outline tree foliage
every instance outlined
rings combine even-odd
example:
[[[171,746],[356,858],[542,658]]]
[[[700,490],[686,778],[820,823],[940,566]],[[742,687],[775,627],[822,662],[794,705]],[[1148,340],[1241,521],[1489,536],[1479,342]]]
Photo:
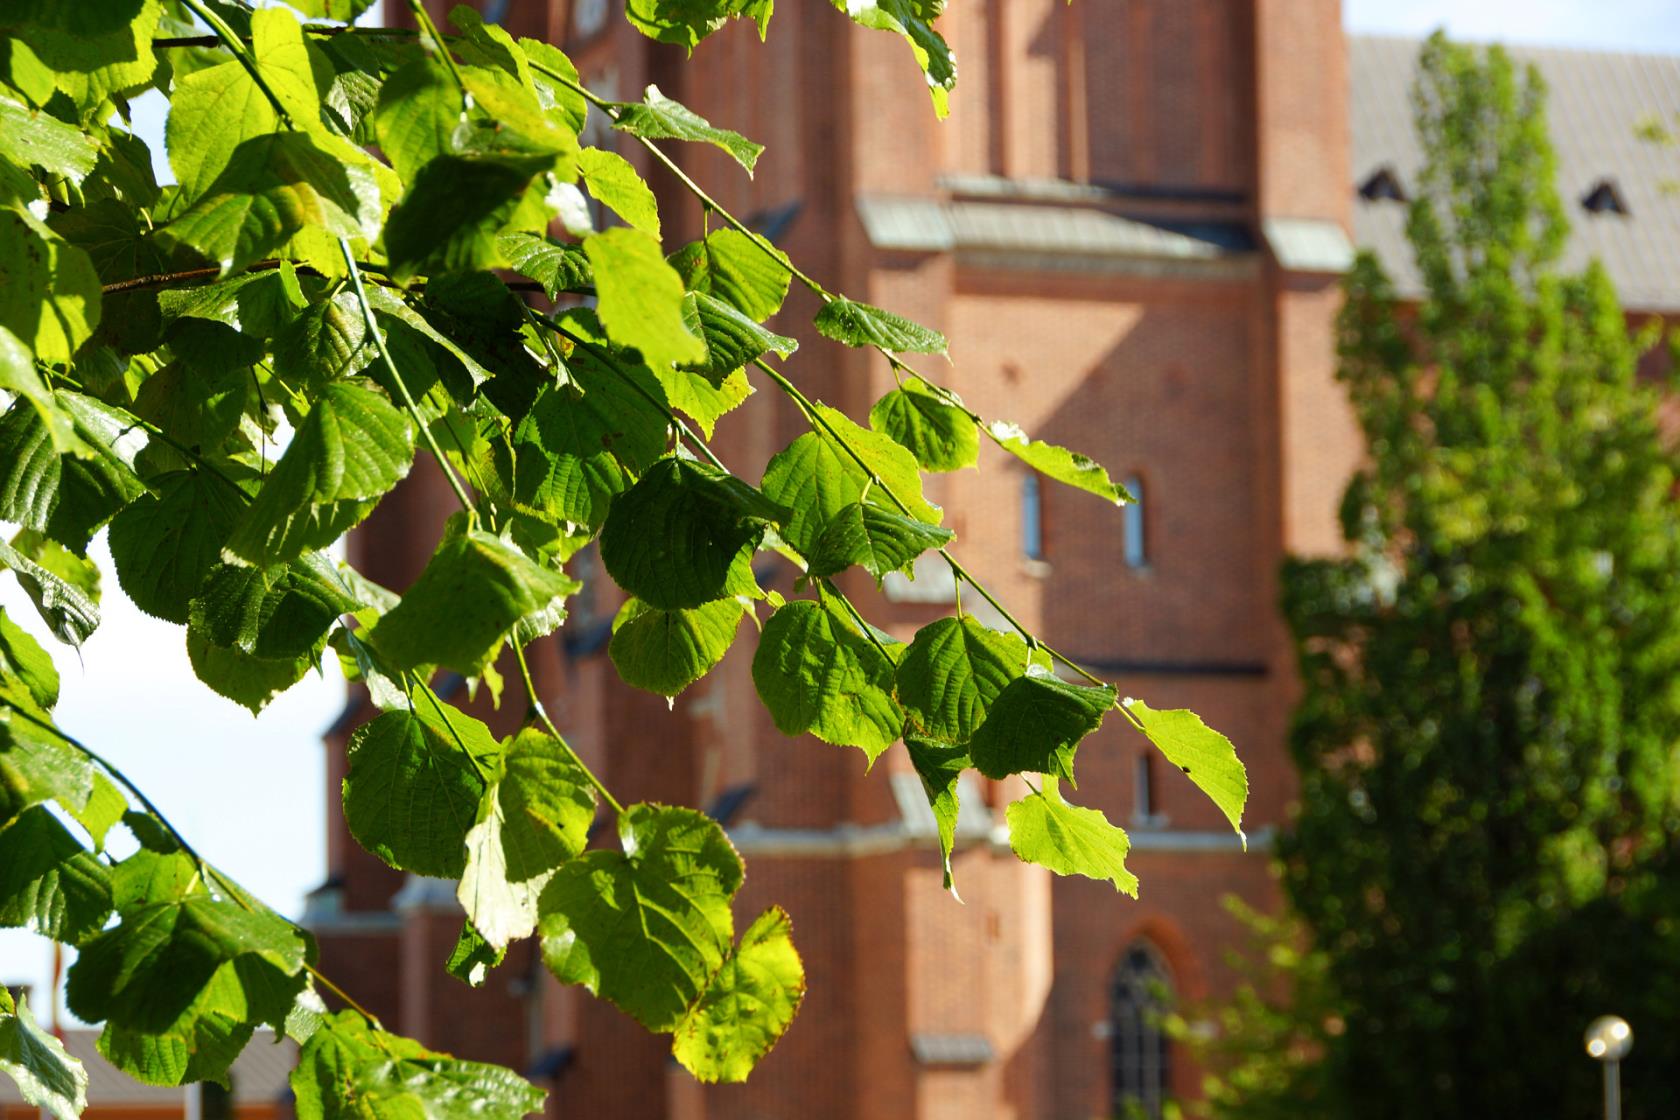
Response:
[[[1541,85],[1496,49],[1483,53],[1433,38],[1424,49],[1415,102],[1426,161],[1407,229],[1426,291],[1415,311],[1403,305],[1375,259],[1364,257],[1349,276],[1339,368],[1372,454],[1343,501],[1347,559],[1290,563],[1283,594],[1305,687],[1290,741],[1302,782],[1300,819],[1281,845],[1287,899],[1312,940],[1305,956],[1278,939],[1305,1004],[1294,1028],[1255,997],[1217,1111],[1240,1117],[1289,1114],[1309,1086],[1317,1114],[1380,1117],[1591,1114],[1598,1075],[1580,1051],[1579,1034],[1594,1016],[1614,1011],[1634,1023],[1638,1041],[1626,1069],[1629,1115],[1658,1116],[1680,1090],[1673,961],[1680,948],[1680,692],[1680,523],[1672,430],[1664,426],[1664,387],[1639,379],[1641,349],[1601,268],[1567,276],[1556,265],[1567,227],[1557,195]]]
[[[909,742],[940,824],[948,873],[959,773],[1042,775],[1010,812],[1022,858],[1135,888],[1122,831],[1058,794],[1080,742],[1115,710],[1144,734],[1161,714],[1118,707],[1113,690],[1029,634],[954,557],[921,473],[973,465],[982,436],[1066,483],[1124,500],[1095,463],[979,416],[895,354],[945,352],[938,332],[827,290],[683,177],[724,226],[691,244],[667,247],[654,195],[622,154],[578,141],[590,117],[601,116],[644,161],[677,170],[662,141],[715,144],[750,173],[761,147],[650,89],[631,103],[598,98],[554,46],[512,37],[461,6],[447,35],[416,2],[417,33],[303,21],[354,18],[367,0],[295,0],[291,9],[232,0],[35,0],[0,9],[0,518],[19,526],[0,554],[58,640],[75,648],[99,626],[100,574],[85,550],[107,525],[119,585],[145,611],[179,625],[201,682],[256,713],[332,653],[383,711],[352,737],[342,798],[355,840],[396,869],[456,879],[468,923],[447,970],[477,984],[511,941],[536,936],[549,969],[672,1038],[674,1058],[703,1080],[741,1080],[792,1023],[806,983],[787,914],[774,906],[737,930],[734,901],[746,870],[719,823],[686,807],[620,803],[570,747],[537,701],[524,648],[565,623],[570,558],[597,539],[604,568],[628,595],[608,652],[626,684],[673,697],[722,660],[749,614],[762,630],[752,676],[778,728],[861,750],[865,766],[899,739]],[[217,1079],[262,1023],[299,1040],[298,1115],[516,1117],[539,1107],[542,1095],[510,1071],[454,1059],[389,1033],[316,966],[313,938],[238,887],[161,818],[143,792],[58,725],[55,660],[22,626],[0,614],[0,920],[78,946],[68,997],[114,1065],[151,1084]],[[417,466],[440,470],[462,506],[406,594],[382,588],[327,553]],[[805,395],[779,368],[797,343],[767,326],[796,282],[820,300],[813,333],[885,355],[902,384],[871,410],[869,427]],[[836,581],[853,566],[874,578],[936,556],[1009,620],[1011,633],[962,617],[933,623],[907,644],[870,625]],[[755,480],[732,473],[706,443],[717,420],[746,401],[755,383],[790,398],[809,427]],[[33,1102],[67,1117],[82,1108],[85,1077],[18,1006],[0,1008],[0,1063]],[[858,23],[904,37],[942,113],[955,69],[934,26],[941,0],[837,4]],[[651,37],[690,46],[735,16],[768,22],[769,0],[631,1],[629,20]],[[512,662],[531,705],[527,726],[503,740],[432,689],[444,669],[501,688],[497,665]],[[1172,742],[1236,822],[1246,781],[1229,744],[1191,718]],[[170,186],[155,182],[147,144],[126,125],[128,99],[154,88],[167,96]],[[761,590],[752,562],[763,550],[800,569],[793,600]],[[597,230],[587,219],[582,187],[625,223]],[[116,859],[104,841],[119,826],[138,844]],[[615,824],[585,851],[598,812]]]

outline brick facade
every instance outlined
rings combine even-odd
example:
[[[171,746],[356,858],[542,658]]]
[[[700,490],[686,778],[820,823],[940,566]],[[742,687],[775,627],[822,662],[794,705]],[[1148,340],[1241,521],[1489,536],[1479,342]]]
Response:
[[[538,651],[538,684],[565,732],[621,796],[704,805],[749,782],[757,791],[729,823],[749,867],[737,921],[777,901],[792,914],[810,985],[801,1018],[746,1086],[701,1089],[670,1063],[664,1046],[606,1004],[560,987],[519,952],[474,993],[441,972],[461,919],[448,894],[405,882],[347,840],[336,802],[344,735],[329,744],[330,881],[313,913],[328,973],[351,976],[364,1001],[430,1045],[543,1071],[555,1116],[842,1120],[1109,1116],[1112,1103],[1105,1027],[1110,973],[1131,944],[1150,942],[1182,995],[1209,996],[1229,983],[1220,956],[1238,934],[1219,899],[1274,900],[1262,842],[1292,796],[1282,745],[1291,696],[1288,650],[1275,610],[1277,565],[1285,551],[1333,548],[1336,496],[1358,446],[1332,375],[1333,276],[1288,271],[1264,248],[1263,223],[1285,217],[1347,228],[1349,187],[1345,54],[1338,0],[964,0],[941,25],[958,50],[962,79],[950,121],[937,123],[901,40],[854,29],[825,4],[780,4],[766,46],[743,24],[705,41],[686,64],[610,17],[605,31],[580,41],[565,0],[509,4],[509,30],[561,42],[590,82],[630,98],[651,81],[704,115],[769,145],[753,179],[710,150],[684,150],[695,176],[740,215],[798,210],[778,239],[805,269],[836,289],[947,331],[953,364],[926,363],[984,416],[1007,418],[1144,481],[1147,565],[1126,566],[1121,513],[1073,490],[1043,487],[1044,558],[1021,553],[1021,470],[987,445],[980,470],[929,478],[965,561],[1031,627],[1156,707],[1191,707],[1233,738],[1250,769],[1249,854],[1210,803],[1170,767],[1160,767],[1151,822],[1132,820],[1141,741],[1113,721],[1081,749],[1078,799],[1131,829],[1142,900],[1019,864],[996,837],[967,840],[955,860],[963,905],[943,893],[932,841],[907,836],[892,784],[910,765],[897,748],[866,776],[859,753],[778,735],[752,693],[750,629],[722,666],[674,706],[628,691],[573,623]],[[986,220],[1008,223],[1050,205],[1216,236],[1209,256],[1035,254],[998,242],[927,251],[877,244],[859,214],[861,198],[983,205]],[[368,574],[401,589],[430,552],[449,504],[436,479],[420,473],[354,539],[355,558]],[[815,302],[797,291],[774,326],[806,344],[793,365],[805,390],[860,417],[892,381],[885,362],[821,342],[808,327]],[[790,409],[766,398],[721,423],[715,447],[748,474],[801,430]],[[854,577],[845,586],[874,621],[905,638],[950,606],[894,600]],[[698,208],[626,145],[661,197],[670,247],[700,232]],[[914,1042],[925,1037],[984,1039],[989,1059],[935,1064]],[[1001,820],[1015,783],[979,783],[984,803],[964,809]],[[1038,180],[1101,186],[1048,204]],[[609,619],[615,592],[592,585],[596,617]],[[524,706],[515,694],[490,721],[505,728]],[[1194,1093],[1194,1071],[1177,1062],[1174,1089]]]

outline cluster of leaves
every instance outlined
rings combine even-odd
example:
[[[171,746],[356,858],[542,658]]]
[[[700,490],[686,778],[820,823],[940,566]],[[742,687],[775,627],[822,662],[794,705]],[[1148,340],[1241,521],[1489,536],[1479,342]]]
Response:
[[[396,869],[456,879],[467,920],[448,969],[477,984],[515,939],[538,936],[548,968],[673,1038],[674,1057],[703,1080],[742,1079],[791,1023],[805,986],[787,915],[773,906],[736,936],[732,903],[745,869],[718,823],[684,807],[621,804],[571,749],[537,702],[523,647],[559,628],[577,583],[564,565],[588,546],[627,595],[608,652],[627,684],[674,697],[719,663],[746,617],[763,623],[752,674],[777,727],[878,755],[902,738],[928,787],[949,872],[959,773],[1043,776],[1007,813],[1020,857],[1134,892],[1124,832],[1060,797],[1080,743],[1117,709],[1239,822],[1247,782],[1230,744],[1191,715],[1126,701],[1029,635],[945,618],[904,643],[870,625],[834,581],[855,566],[878,580],[932,553],[997,606],[952,555],[921,473],[974,466],[982,436],[1044,474],[1118,504],[1126,496],[1094,462],[980,417],[896,356],[946,350],[937,331],[828,292],[702,193],[728,226],[666,254],[653,194],[626,158],[577,140],[592,113],[672,169],[660,139],[716,144],[750,170],[761,148],[650,89],[633,104],[597,99],[554,46],[512,37],[460,7],[446,37],[417,2],[418,34],[302,22],[290,10],[225,0],[39,0],[6,8],[0,113],[0,518],[21,527],[0,552],[57,639],[76,647],[98,626],[99,573],[86,548],[105,527],[121,588],[144,611],[181,626],[199,680],[256,713],[332,652],[382,711],[351,740],[343,810],[355,839]],[[69,1006],[103,1028],[101,1053],[149,1084],[217,1079],[262,1023],[303,1043],[294,1085],[300,1117],[453,1113],[513,1117],[538,1107],[541,1095],[508,1071],[455,1060],[384,1032],[360,1007],[326,1015],[311,937],[245,893],[192,850],[134,786],[56,724],[57,669],[38,641],[0,615],[0,920],[77,946]],[[326,552],[405,478],[425,448],[462,504],[419,578],[398,596]],[[872,408],[868,427],[806,396],[773,365],[797,344],[767,327],[796,279],[819,296],[818,335],[887,354],[902,382]],[[730,473],[706,444],[716,422],[750,396],[749,371],[793,400],[811,427],[774,458],[757,484]],[[74,1115],[81,1084],[19,1009],[0,1021],[6,1063],[38,1104]],[[509,656],[531,703],[531,725],[501,741],[430,686],[444,670],[499,692]],[[910,38],[940,100],[951,73],[928,0],[887,0],[847,11]],[[688,43],[735,14],[768,19],[769,2],[631,3],[633,23]],[[177,183],[159,187],[145,143],[124,125],[127,99],[150,88],[169,96],[166,144]],[[801,570],[797,600],[761,590],[752,559],[773,551]],[[361,0],[294,0],[304,17],[354,17]],[[600,811],[616,820],[618,847],[584,850]],[[584,190],[623,222],[596,229]],[[563,310],[539,313],[518,292],[538,288]]]
[[[1640,355],[1654,337],[1632,332],[1602,268],[1566,276],[1556,265],[1566,235],[1539,79],[1496,49],[1484,52],[1434,38],[1421,53],[1417,124],[1426,159],[1408,230],[1426,292],[1416,309],[1404,307],[1376,259],[1361,259],[1347,281],[1340,370],[1373,455],[1344,497],[1345,559],[1292,562],[1284,572],[1284,602],[1306,684],[1290,743],[1301,778],[1301,815],[1280,844],[1286,892],[1307,951],[1275,958],[1297,1011],[1251,999],[1216,1054],[1231,1061],[1213,1099],[1221,1117],[1294,1115],[1307,1095],[1324,1114],[1390,1117],[1589,1113],[1597,1107],[1597,1074],[1579,1051],[1580,1030],[1612,1007],[1640,1034],[1628,1068],[1630,1114],[1658,1116],[1680,1090],[1673,956],[1680,948],[1680,643],[1680,510],[1666,387],[1640,378]]]

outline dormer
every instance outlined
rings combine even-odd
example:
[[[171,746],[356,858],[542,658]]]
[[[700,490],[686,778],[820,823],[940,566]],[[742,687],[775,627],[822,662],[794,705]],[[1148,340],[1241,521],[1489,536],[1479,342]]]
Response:
[[[1358,193],[1363,200],[1370,202],[1390,201],[1402,204],[1409,202],[1409,198],[1395,170],[1390,165],[1382,165],[1371,173],[1358,187]]]
[[[1595,181],[1589,190],[1582,196],[1581,204],[1588,213],[1595,215],[1613,214],[1625,217],[1630,215],[1631,211],[1619,186],[1612,177],[1604,177]]]

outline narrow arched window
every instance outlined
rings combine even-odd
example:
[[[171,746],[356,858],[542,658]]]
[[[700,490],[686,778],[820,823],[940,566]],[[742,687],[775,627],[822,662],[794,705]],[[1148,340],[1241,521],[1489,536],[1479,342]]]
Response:
[[[1124,479],[1123,484],[1133,499],[1121,509],[1123,541],[1123,560],[1127,568],[1142,569],[1149,565],[1149,553],[1146,538],[1145,499],[1144,479],[1138,475],[1130,475]]]
[[[1040,561],[1045,559],[1043,511],[1043,502],[1039,479],[1035,473],[1028,472],[1022,476],[1021,489],[1021,513],[1022,551],[1027,560]]]
[[[1160,1022],[1170,993],[1170,978],[1157,952],[1147,944],[1139,943],[1127,950],[1116,969],[1110,987],[1110,1052],[1114,1115],[1118,1117],[1143,1117],[1160,1120],[1169,1092],[1172,1050]]]

